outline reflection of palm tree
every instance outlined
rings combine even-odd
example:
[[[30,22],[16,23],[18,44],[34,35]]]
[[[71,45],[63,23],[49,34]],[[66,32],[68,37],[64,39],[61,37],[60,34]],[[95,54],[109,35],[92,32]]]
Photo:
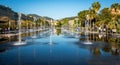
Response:
[[[19,46],[18,51],[18,65],[21,65],[21,52],[20,54],[21,48]]]
[[[59,35],[61,34],[61,29],[56,29],[56,34]]]
[[[96,48],[93,49],[93,53],[96,57],[96,55],[100,55],[101,54],[100,49],[96,47]]]
[[[106,46],[102,49],[104,52],[110,52],[111,48],[112,47],[108,45],[104,45]]]
[[[111,49],[112,56],[113,55],[119,55],[120,53],[120,49],[118,44],[112,44]]]

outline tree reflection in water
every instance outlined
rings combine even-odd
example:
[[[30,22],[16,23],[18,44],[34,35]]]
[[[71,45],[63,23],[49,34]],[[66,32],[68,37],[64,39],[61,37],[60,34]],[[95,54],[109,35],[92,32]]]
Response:
[[[56,34],[59,36],[61,33],[61,29],[56,29]]]
[[[92,46],[89,46],[89,48],[87,48],[94,56],[99,55],[101,55],[101,51],[105,52],[106,53],[110,53],[110,54],[115,56],[118,55],[116,56],[120,55],[120,38],[115,38],[103,35],[104,36],[97,35],[99,34],[94,34],[94,38],[93,39],[93,34],[90,34],[88,39],[90,39],[88,40],[92,42],[96,44]],[[84,41],[87,39],[84,37],[79,39],[81,40],[79,41]],[[100,42],[100,43],[99,44],[99,42]]]
[[[93,34],[95,35],[91,34],[89,35],[88,36],[88,40],[96,44],[94,45],[90,45],[85,47],[85,45],[80,45],[79,44],[77,45],[82,46],[90,51],[92,55],[93,54],[94,56],[98,55],[101,55],[102,53],[102,52],[117,56],[120,55],[120,38],[117,38],[111,37],[108,35],[109,36],[103,35],[102,36],[98,34]],[[9,41],[9,37],[3,37],[5,39],[4,42],[4,43],[9,42],[12,42],[17,41],[17,37],[19,36],[11,36],[10,39],[11,37],[10,41]],[[0,53],[3,52],[5,52],[7,48],[7,46],[5,47],[1,47],[0,49]],[[56,29],[56,34],[58,35],[62,34],[61,31],[63,31],[59,28],[60,29]],[[22,37],[30,36],[34,34],[33,33],[30,33],[26,34],[22,34]],[[83,38],[81,34],[81,37],[79,39],[80,41],[79,42],[87,40],[84,36]],[[0,42],[1,44],[3,43],[1,42]],[[38,33],[40,33],[39,31]]]

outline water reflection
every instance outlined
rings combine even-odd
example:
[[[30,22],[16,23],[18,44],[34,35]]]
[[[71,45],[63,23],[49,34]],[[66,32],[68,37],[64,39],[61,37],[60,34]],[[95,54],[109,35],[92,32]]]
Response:
[[[69,38],[67,38],[71,36],[71,34],[67,33],[61,29],[55,29],[54,31],[50,32],[50,30],[43,31],[39,32],[35,32],[37,33],[36,35],[37,37],[33,39],[33,38],[30,37],[34,35],[34,33],[30,33],[22,34],[22,40],[25,41],[27,40],[26,45],[20,46],[16,46],[12,45],[12,42],[14,42],[18,40],[18,35],[9,37],[11,38],[6,37],[4,38],[9,39],[11,39],[7,41],[0,44],[0,65],[36,65],[96,65],[96,63],[99,65],[104,65],[105,62],[108,65],[112,64],[114,62],[117,63],[119,65],[120,59],[120,38],[115,38],[107,36],[101,36],[97,34],[90,34],[86,36],[84,34],[80,34],[80,38],[74,38],[76,37]],[[89,45],[85,44],[81,44],[86,41],[87,40],[88,40],[94,44]],[[52,44],[53,45],[48,44],[51,42]],[[10,60],[10,58],[13,58],[13,60]],[[51,41],[50,40],[51,37]],[[114,61],[112,62],[110,61]]]
[[[115,38],[107,36],[103,36],[101,37],[100,35],[96,34],[95,33],[93,37],[93,34],[90,34],[89,36],[89,40],[95,44],[88,47],[93,48],[91,50],[94,56],[95,55],[100,55],[102,51],[103,52],[106,52],[111,54],[112,55],[120,55],[120,38]],[[84,45],[80,45],[80,44],[81,41],[85,41],[87,39],[85,38],[80,38],[79,45],[82,46]],[[86,46],[87,46],[87,45],[86,44]],[[94,46],[95,46],[95,47],[94,48]],[[85,48],[85,47],[84,46],[84,48]]]
[[[61,29],[56,29],[56,34],[59,36],[61,33]]]

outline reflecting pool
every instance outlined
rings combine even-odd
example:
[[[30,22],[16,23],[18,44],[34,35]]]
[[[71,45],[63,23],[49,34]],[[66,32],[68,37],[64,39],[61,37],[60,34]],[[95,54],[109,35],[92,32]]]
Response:
[[[73,34],[69,33],[62,29],[55,29],[53,30],[49,30],[38,32],[36,32],[36,38],[32,38],[33,35],[34,37],[34,33],[22,34],[22,41],[23,41],[27,44],[21,45],[14,45],[14,43],[18,40],[18,36],[4,37],[7,38],[5,41],[0,42],[0,65],[120,65],[120,38],[115,38],[110,36],[106,36],[97,34],[90,34],[88,35],[80,34],[79,37],[75,38],[76,34]]]

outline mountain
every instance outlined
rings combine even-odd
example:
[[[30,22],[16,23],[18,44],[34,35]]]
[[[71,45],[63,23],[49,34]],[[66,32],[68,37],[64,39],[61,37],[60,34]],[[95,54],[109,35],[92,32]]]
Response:
[[[36,14],[30,14],[26,15],[29,16],[30,18],[30,16],[38,18],[43,18],[43,17]]]
[[[54,20],[54,19],[46,16],[42,17],[47,20]]]
[[[4,20],[4,21],[8,19],[16,20],[17,16],[18,17],[16,12],[15,12],[10,8],[6,6],[0,5],[0,20]]]
[[[18,13],[14,11],[10,8],[6,6],[0,5],[0,21],[9,21],[7,20],[12,21],[17,21],[18,19]],[[53,18],[47,17],[43,17],[36,14],[23,14],[22,12],[21,19],[24,20],[33,20],[33,17],[40,18],[47,20],[51,20]]]
[[[43,19],[49,21],[47,20],[51,21],[49,20],[53,20],[55,19],[45,16],[43,17],[36,14],[28,14],[28,16],[30,16]]]
[[[0,5],[0,21],[9,21],[7,20],[12,21],[17,21],[18,19],[18,13],[14,11],[10,8],[6,6]],[[26,14],[21,14],[21,19],[24,20],[31,20],[34,19],[30,17],[25,15]]]

